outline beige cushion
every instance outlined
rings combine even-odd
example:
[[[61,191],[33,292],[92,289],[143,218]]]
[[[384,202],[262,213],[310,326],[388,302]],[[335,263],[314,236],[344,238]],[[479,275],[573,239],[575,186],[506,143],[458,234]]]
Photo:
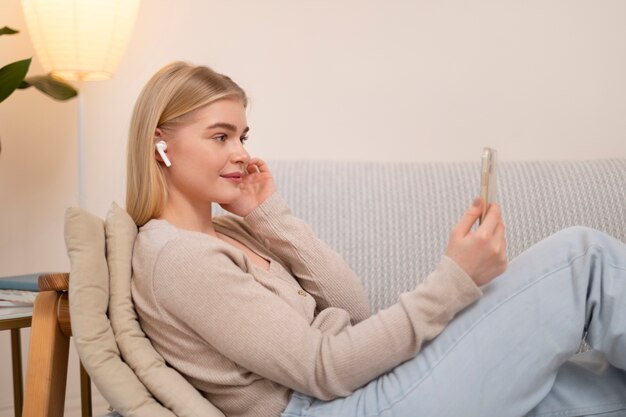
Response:
[[[69,208],[65,216],[65,241],[71,265],[70,275],[69,298],[73,339],[82,363],[100,392],[111,405],[126,417],[145,416],[174,417],[174,414],[158,404],[128,366],[122,360],[107,315],[109,295],[109,276],[105,252],[105,233],[103,220],[81,209]]]
[[[110,289],[109,316],[116,340],[124,360],[156,398],[180,417],[225,417],[222,413],[199,393],[194,387],[175,370],[167,366],[161,355],[157,353],[141,328],[131,298],[131,263],[133,246],[137,232],[137,228],[131,217],[122,209],[117,204],[113,203],[107,215],[105,223],[107,258],[110,277]]]

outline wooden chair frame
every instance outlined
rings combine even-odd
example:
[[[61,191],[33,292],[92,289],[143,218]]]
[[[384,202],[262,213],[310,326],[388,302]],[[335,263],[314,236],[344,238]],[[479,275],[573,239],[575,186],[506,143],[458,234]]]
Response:
[[[63,417],[65,402],[69,348],[69,342],[72,334],[68,298],[69,281],[70,277],[68,273],[40,275],[38,282],[39,292],[35,301],[33,310],[24,402],[22,417]],[[80,368],[81,398],[81,413],[83,417],[91,417],[92,413],[91,396],[91,383],[88,375],[81,364]]]

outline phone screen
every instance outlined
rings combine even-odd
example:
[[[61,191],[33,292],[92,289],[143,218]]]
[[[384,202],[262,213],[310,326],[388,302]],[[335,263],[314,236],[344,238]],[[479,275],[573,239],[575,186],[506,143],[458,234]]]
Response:
[[[485,147],[483,150],[481,162],[481,196],[483,200],[483,209],[480,217],[479,224],[481,224],[488,210],[490,204],[495,201],[496,197],[497,183],[496,167],[497,161],[497,151],[492,148]]]

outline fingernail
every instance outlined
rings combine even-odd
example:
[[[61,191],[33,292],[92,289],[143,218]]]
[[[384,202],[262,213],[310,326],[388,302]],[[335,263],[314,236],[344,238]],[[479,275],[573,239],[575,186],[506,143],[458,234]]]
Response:
[[[477,207],[480,206],[480,202],[481,202],[480,198],[477,197],[473,202],[473,206]]]

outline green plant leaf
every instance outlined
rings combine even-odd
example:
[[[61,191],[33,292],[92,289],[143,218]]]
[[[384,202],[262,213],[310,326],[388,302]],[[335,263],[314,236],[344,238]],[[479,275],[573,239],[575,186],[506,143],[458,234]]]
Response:
[[[6,26],[2,28],[0,28],[0,36],[3,35],[10,35],[19,33],[19,31],[13,29]]]
[[[33,86],[45,94],[55,99],[62,101],[75,97],[78,93],[71,85],[60,79],[52,76],[48,74],[44,76],[35,76],[26,78],[18,88],[28,88],[29,86]]]
[[[28,71],[32,58],[28,58],[28,59],[17,61],[0,68],[0,102],[4,101],[8,97],[12,94],[15,89],[22,83]]]

